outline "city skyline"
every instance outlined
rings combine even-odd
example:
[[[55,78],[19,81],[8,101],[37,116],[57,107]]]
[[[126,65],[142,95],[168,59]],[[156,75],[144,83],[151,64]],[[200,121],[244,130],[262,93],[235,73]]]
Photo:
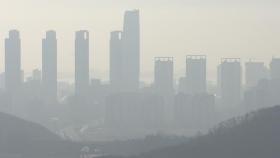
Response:
[[[279,147],[280,115],[280,0],[122,0],[0,0],[0,158],[165,158],[181,158],[185,157],[198,158],[276,158],[280,153]]]
[[[109,64],[105,64],[109,57],[109,35],[112,30],[121,30],[123,23],[122,17],[124,10],[131,8],[139,8],[141,12],[141,25],[142,29],[141,38],[141,47],[142,51],[141,62],[142,80],[152,82],[153,75],[152,71],[153,63],[153,58],[157,56],[173,56],[175,60],[175,75],[177,79],[184,74],[184,61],[180,59],[185,57],[186,54],[204,54],[208,56],[208,75],[210,80],[216,80],[216,66],[222,57],[240,57],[244,63],[253,57],[257,60],[262,60],[268,65],[271,58],[278,55],[279,49],[278,43],[279,39],[278,34],[279,22],[277,18],[279,14],[276,7],[279,2],[272,1],[266,2],[260,1],[252,3],[249,1],[242,5],[238,2],[221,3],[217,1],[203,4],[202,3],[192,4],[192,2],[165,2],[153,1],[152,4],[162,3],[163,7],[159,7],[154,10],[145,1],[141,2],[130,2],[122,1],[115,7],[111,6],[109,0],[96,6],[95,1],[84,1],[75,7],[77,3],[73,1],[66,3],[51,1],[49,5],[44,2],[37,2],[33,3],[33,0],[27,0],[25,5],[13,5],[24,3],[17,0],[3,3],[1,6],[14,6],[16,11],[12,13],[8,20],[6,16],[7,10],[3,7],[0,17],[3,22],[3,26],[0,30],[0,37],[6,37],[9,30],[14,28],[21,31],[22,43],[22,66],[25,71],[31,73],[32,70],[40,67],[40,40],[44,35],[45,31],[51,29],[56,30],[58,42],[58,71],[61,77],[61,71],[64,78],[72,78],[74,75],[73,67],[74,59],[73,35],[76,30],[85,29],[90,31],[93,42],[90,42],[90,63],[91,76],[108,81],[109,77]],[[0,64],[0,72],[4,71],[4,65]],[[3,60],[3,51],[0,51],[0,60]],[[62,8],[61,3],[70,7],[66,9]],[[33,11],[22,14],[19,14],[26,10]],[[4,49],[3,44],[0,44],[0,50]],[[71,13],[69,8],[73,9],[75,14]],[[245,4],[251,6],[243,8]],[[166,10],[166,5],[171,6]],[[261,8],[259,4],[265,4]],[[168,43],[169,39],[174,42]],[[102,10],[97,7],[101,5]],[[60,10],[60,14],[55,14]],[[101,19],[99,15],[103,15]]]
[[[186,69],[188,72],[192,65],[188,65],[188,61],[190,62],[192,59],[195,63],[195,59],[199,59],[197,61],[201,59],[205,59],[204,63],[205,64],[201,65],[203,67],[203,73],[200,75],[203,75],[204,81],[206,78],[206,84],[209,84],[209,82],[215,83],[220,81],[219,80],[217,76],[216,80],[212,80],[212,78],[209,78],[209,74],[208,73],[209,69],[208,64],[206,60],[208,61],[209,56],[198,54],[199,55],[194,55],[186,54],[185,56],[187,60],[185,67],[185,73],[180,75],[173,73],[174,80],[174,84],[179,84],[180,80],[182,77],[186,77]],[[64,72],[57,72],[57,66],[59,63],[56,58],[57,58],[57,46],[56,31],[54,30],[48,30],[50,31],[46,31],[46,37],[53,38],[55,38],[55,44],[54,48],[52,48],[51,47],[56,55],[52,57],[48,57],[55,61],[50,61],[49,65],[50,64],[56,64],[54,68],[52,68],[55,74],[57,75],[52,78],[54,78],[55,77],[57,81],[66,81],[70,83],[75,82],[75,76],[69,78],[65,80],[65,77],[59,77],[62,73],[66,73]],[[32,71],[27,73],[26,72],[25,70],[21,68],[22,66],[22,60],[21,62],[22,55],[22,51],[21,46],[22,40],[20,37],[20,31],[18,30],[10,30],[9,32],[9,36],[11,36],[11,33],[15,32],[17,35],[20,41],[20,45],[19,49],[20,53],[20,63],[21,73],[22,81],[24,81],[29,78],[28,77],[32,76],[35,70],[39,70],[43,72],[44,72],[43,69],[47,66],[43,66],[46,61],[44,56],[43,56],[45,51],[44,47],[45,43],[43,41],[42,45],[42,55],[41,66],[32,69]],[[278,56],[272,56],[271,58],[268,62],[264,62],[264,60],[257,60],[250,58],[246,61],[242,60],[242,58],[226,58],[220,57],[222,58],[216,58],[222,60],[224,59],[238,59],[240,63],[241,69],[247,70],[248,65],[251,64],[251,65],[256,64],[254,65],[261,64],[263,67],[263,69],[267,69],[266,71],[272,66],[273,62],[275,62],[278,64],[277,60],[279,60]],[[86,67],[88,67],[88,70],[86,70],[88,73],[88,83],[89,85],[91,79],[99,79],[103,82],[106,83],[110,83],[110,71],[105,73],[108,73],[109,79],[105,80],[103,79],[105,78],[99,78],[95,77],[92,70],[89,65],[91,65],[90,59],[91,59],[90,55],[89,44],[91,42],[89,38],[90,34],[88,30],[82,30],[80,31],[76,31],[76,34],[80,32],[86,32],[88,37],[87,42],[88,42],[87,46],[87,50],[88,54],[85,59],[89,62]],[[123,36],[123,31],[112,31],[111,34],[111,42],[116,42],[115,40],[119,39],[121,43],[119,43],[120,47],[123,47],[123,42],[121,42],[124,37]],[[143,80],[143,74],[139,74],[140,79],[138,84],[142,83],[151,84],[153,83],[155,70],[151,70],[151,77],[149,77],[149,81],[145,80]],[[241,71],[241,82],[242,86],[248,84],[246,71]],[[107,61],[109,65],[115,63],[111,63],[112,58],[108,58]],[[269,78],[270,76],[269,72],[266,72],[267,77],[263,77],[263,79]],[[115,46],[111,46],[108,48],[112,47],[112,49],[119,49]],[[218,77],[219,70],[215,69]],[[126,61],[132,57],[126,57]],[[115,58],[114,54],[108,53]],[[139,50],[140,55],[139,53],[138,57],[142,55]],[[174,68],[174,72],[176,72],[177,68]],[[174,59],[174,64],[176,63],[176,59]],[[215,66],[219,66],[220,62]],[[111,67],[115,72],[114,67]],[[140,68],[141,67],[141,63],[139,63]],[[43,37],[43,40],[47,39]],[[257,82],[256,78],[254,82]],[[113,52],[116,53],[120,53],[118,52]],[[74,43],[73,45],[76,47]],[[138,59],[139,61],[142,59]],[[260,66],[257,67],[260,68]],[[134,11],[136,10],[131,10]],[[127,11],[130,12],[132,11]],[[156,58],[158,57],[153,57]],[[263,73],[262,76],[264,75]]]

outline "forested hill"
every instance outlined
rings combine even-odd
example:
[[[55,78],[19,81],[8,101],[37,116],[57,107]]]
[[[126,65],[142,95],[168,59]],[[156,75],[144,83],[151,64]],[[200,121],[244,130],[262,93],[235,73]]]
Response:
[[[36,158],[34,157],[41,158],[49,158],[49,156],[56,158],[73,157],[77,156],[73,154],[79,154],[80,146],[74,143],[67,141],[62,140],[61,138],[51,132],[47,129],[41,126],[34,123],[29,122],[4,113],[0,113],[0,157],[7,157]]]
[[[207,135],[194,138],[187,143],[180,145],[157,150],[147,153],[146,153],[134,158],[278,158],[280,155],[280,106],[274,106],[276,107],[264,109],[251,113],[239,118],[232,119],[222,123],[216,128],[212,130]]]

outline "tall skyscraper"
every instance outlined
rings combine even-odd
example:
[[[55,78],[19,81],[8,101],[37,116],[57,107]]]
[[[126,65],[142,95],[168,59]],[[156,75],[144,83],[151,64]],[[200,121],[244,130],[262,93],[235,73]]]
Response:
[[[120,91],[122,86],[122,69],[123,71],[122,64],[123,59],[122,61],[123,56],[122,49],[122,32],[120,31],[113,31],[115,32],[111,32],[110,45],[110,83],[113,91],[116,92]]]
[[[15,30],[11,30],[9,33],[9,37],[5,39],[5,90],[10,93],[16,93],[20,89],[22,80],[21,67],[21,44],[20,35],[19,31]]]
[[[242,83],[241,76],[241,68],[240,59],[238,58],[223,58],[220,67],[220,75],[221,97],[221,102],[223,106],[232,107],[236,106],[240,103],[241,97],[241,87]]]
[[[123,53],[123,76],[124,76],[123,80],[124,84],[123,87],[125,91],[137,91],[139,87],[140,77],[140,28],[139,15],[139,11],[137,10],[131,10],[133,11],[129,11],[125,12],[124,20],[123,37],[123,47],[122,45]]]
[[[280,58],[273,58],[270,64],[270,71],[271,79],[280,79]]]
[[[247,88],[251,88],[257,85],[259,81],[263,80],[268,78],[268,70],[265,66],[263,62],[258,62],[248,61],[250,62],[246,62],[245,67],[246,86]]]
[[[76,32],[75,47],[75,92],[77,96],[84,96],[88,92],[89,84],[89,32],[85,30],[81,30]]]
[[[174,81],[173,76],[173,57],[156,57],[155,60],[154,80],[154,84],[155,90],[158,94],[167,95],[172,95],[173,93],[173,85]]]
[[[57,45],[56,32],[54,31],[48,31],[46,32],[46,36],[42,41],[42,78],[43,96],[46,102],[47,101],[52,102],[57,100]]]
[[[186,92],[193,95],[198,94],[205,93],[207,90],[206,71],[206,56],[204,55],[188,55],[186,59]]]

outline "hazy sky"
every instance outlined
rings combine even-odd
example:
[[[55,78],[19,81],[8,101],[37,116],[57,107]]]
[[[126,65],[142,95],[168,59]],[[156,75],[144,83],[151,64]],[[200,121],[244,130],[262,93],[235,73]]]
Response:
[[[208,71],[209,79],[215,79],[216,73],[216,67],[219,62],[221,57],[241,57],[243,62],[251,58],[268,63],[272,56],[280,56],[280,4],[279,0],[0,0],[0,59],[1,63],[0,67],[0,71],[4,71],[4,39],[7,35],[10,29],[17,29],[21,31],[22,47],[22,67],[26,72],[30,72],[36,68],[41,68],[41,40],[44,35],[46,30],[53,29],[57,31],[59,48],[58,53],[58,60],[59,72],[64,72],[64,77],[73,78],[74,62],[74,31],[87,28],[90,32],[91,47],[90,49],[91,75],[97,78],[108,79],[109,56],[109,35],[110,31],[123,29],[122,28],[124,10],[136,9],[140,9],[141,19],[141,68],[143,80],[151,80],[154,66],[153,59],[156,56],[174,56],[176,77],[184,75],[185,67],[185,56],[188,54],[206,54],[208,57]]]

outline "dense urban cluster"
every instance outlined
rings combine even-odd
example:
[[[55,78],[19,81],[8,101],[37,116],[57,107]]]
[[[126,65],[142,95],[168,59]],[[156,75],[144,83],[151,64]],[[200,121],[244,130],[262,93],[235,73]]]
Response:
[[[42,68],[34,70],[31,77],[25,78],[21,65],[21,42],[19,30],[10,30],[9,37],[5,39],[5,72],[0,75],[1,94],[0,99],[1,111],[12,114],[25,119],[40,123],[62,135],[74,139],[111,139],[136,137],[158,132],[191,134],[208,129],[221,120],[257,109],[280,104],[280,58],[273,58],[268,67],[263,62],[247,61],[244,66],[239,58],[223,58],[217,68],[217,84],[209,86],[207,78],[207,55],[186,55],[186,59],[176,59],[180,60],[186,60],[186,73],[177,83],[174,79],[174,57],[154,57],[154,83],[148,86],[141,86],[140,81],[140,21],[138,9],[125,12],[123,31],[111,31],[110,46],[110,81],[107,85],[96,79],[91,79],[89,73],[89,32],[85,30],[77,31],[75,35],[75,82],[73,87],[67,83],[58,81],[57,68],[57,40],[55,31],[47,31],[46,36],[42,41]],[[245,83],[242,82],[245,77]]]

